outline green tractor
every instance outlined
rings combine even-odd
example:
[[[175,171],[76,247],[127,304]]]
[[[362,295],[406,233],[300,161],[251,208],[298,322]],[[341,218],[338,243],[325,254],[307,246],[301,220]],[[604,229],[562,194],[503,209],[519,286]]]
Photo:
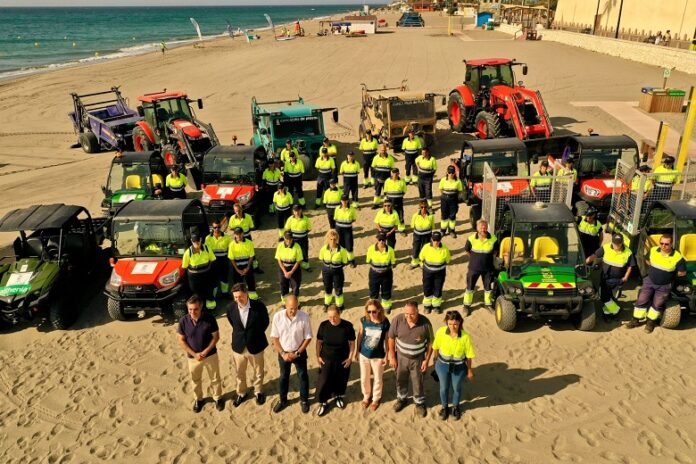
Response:
[[[107,261],[101,247],[104,237],[104,221],[92,219],[84,207],[72,205],[53,204],[49,205],[37,205],[8,212],[0,221],[0,232],[20,232],[13,244],[14,261],[9,256],[0,261],[0,322],[15,325],[22,320],[31,320],[38,317],[47,318],[55,329],[61,330],[70,326],[77,318],[79,310],[84,304],[79,298],[86,293],[79,290],[106,266]]]
[[[495,293],[495,317],[498,327],[505,331],[512,331],[516,326],[519,316],[526,315],[536,319],[548,320],[553,318],[570,319],[578,330],[591,331],[596,324],[596,306],[598,294],[590,275],[590,270],[585,263],[585,258],[574,216],[565,203],[505,203],[501,221],[496,229],[496,234],[500,241],[500,252],[496,264],[499,271]]]
[[[121,206],[132,200],[159,199],[163,198],[167,169],[159,151],[144,151],[140,152],[125,152],[113,157],[106,185],[101,187],[105,196],[102,202],[102,207],[105,213],[112,217]]]

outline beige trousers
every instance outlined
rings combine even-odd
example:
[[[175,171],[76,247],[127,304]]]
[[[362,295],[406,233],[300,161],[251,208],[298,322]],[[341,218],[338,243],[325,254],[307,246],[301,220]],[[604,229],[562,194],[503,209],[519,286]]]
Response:
[[[205,358],[201,361],[192,358],[188,358],[188,366],[194,388],[194,395],[196,400],[200,400],[203,398],[202,377],[203,370],[205,369],[210,379],[210,387],[212,390],[212,396],[215,401],[220,399],[222,395],[222,386],[218,358],[217,353]]]
[[[383,375],[386,366],[383,363],[383,358],[370,359],[361,354],[360,353],[359,358],[361,384],[361,388],[363,396],[363,400],[368,401],[372,395],[372,401],[378,401],[382,399],[383,383]],[[371,381],[371,376],[374,376],[374,389],[371,382]]]
[[[247,391],[246,371],[249,363],[253,370],[253,383],[254,393],[258,394],[262,392],[262,388],[264,377],[264,352],[262,351],[254,355],[250,353],[245,348],[242,354],[233,351],[233,360],[236,370],[236,376],[237,380],[236,389],[238,395],[244,396]]]

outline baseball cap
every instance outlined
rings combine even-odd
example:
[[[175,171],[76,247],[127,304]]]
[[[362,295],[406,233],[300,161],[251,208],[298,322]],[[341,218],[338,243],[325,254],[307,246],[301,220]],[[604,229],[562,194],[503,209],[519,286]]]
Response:
[[[541,162],[541,166],[548,167],[549,167],[549,163],[548,160],[544,160]]]
[[[442,239],[442,235],[441,232],[437,231],[434,231],[432,234],[432,240],[436,241],[440,241]]]
[[[623,237],[619,234],[614,234],[612,237],[612,243],[615,244],[623,244],[624,242],[624,241]]]
[[[292,232],[288,230],[284,232],[284,238],[293,238],[293,236]]]
[[[241,234],[243,233],[243,229],[240,227],[236,227],[233,232],[236,234]]]
[[[192,233],[191,236],[191,240],[192,242],[196,242],[200,241],[200,237],[198,233]]]

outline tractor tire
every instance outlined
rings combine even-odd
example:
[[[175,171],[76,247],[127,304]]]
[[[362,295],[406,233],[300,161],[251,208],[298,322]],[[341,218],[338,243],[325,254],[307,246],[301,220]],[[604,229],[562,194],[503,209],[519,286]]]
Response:
[[[82,148],[85,152],[89,154],[98,153],[100,150],[100,144],[95,134],[91,132],[85,132],[80,134],[79,138],[79,142]]]
[[[475,204],[470,206],[469,213],[470,223],[473,230],[476,231],[476,222],[481,218],[482,214],[482,206],[479,204]]]
[[[143,129],[139,126],[136,126],[133,131],[132,138],[134,151],[138,152],[143,151],[150,151],[153,149],[153,145]]]
[[[517,309],[513,303],[507,300],[501,295],[495,300],[495,316],[497,325],[502,331],[510,332],[514,330],[517,320]]]
[[[580,217],[585,215],[589,209],[589,204],[586,202],[581,200],[575,203],[576,215],[576,216]]]
[[[50,303],[49,312],[49,321],[55,330],[65,330],[73,324],[76,318],[75,314],[71,313],[71,311],[75,311],[75,306],[71,304],[68,304],[67,299],[62,295],[56,295]]]
[[[125,321],[125,314],[121,306],[120,302],[111,298],[107,298],[107,310],[109,315],[113,320],[120,321]]]
[[[581,331],[590,331],[595,328],[596,322],[596,308],[594,302],[590,301],[584,302],[580,313],[572,315],[571,318],[575,328]]]
[[[681,306],[677,301],[671,300],[662,315],[659,323],[660,327],[667,329],[676,329],[680,323],[682,312]]]
[[[485,111],[480,111],[475,118],[475,128],[479,139],[494,139],[500,137],[501,131],[499,120],[496,114]]]
[[[467,114],[467,110],[460,93],[455,91],[450,94],[447,105],[447,110],[450,127],[453,132],[465,132],[466,128]]]
[[[179,165],[178,153],[176,149],[171,145],[168,144],[161,147],[161,155],[168,170],[174,165]]]
[[[173,317],[175,321],[178,321],[188,313],[185,299],[178,299],[173,301],[171,307]]]

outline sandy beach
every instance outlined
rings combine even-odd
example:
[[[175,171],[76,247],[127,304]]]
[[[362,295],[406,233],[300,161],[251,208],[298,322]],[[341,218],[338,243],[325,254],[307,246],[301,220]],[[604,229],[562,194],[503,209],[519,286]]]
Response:
[[[360,409],[359,366],[353,365],[345,410],[334,409],[324,417],[300,413],[295,375],[291,381],[291,406],[278,415],[270,411],[278,398],[278,362],[270,347],[266,353],[265,406],[248,401],[235,409],[229,400],[222,413],[209,402],[200,414],[190,412],[192,393],[184,355],[176,341],[174,324],[157,316],[123,322],[110,321],[99,283],[85,288],[94,295],[71,330],[51,331],[29,324],[0,332],[0,463],[91,463],[105,461],[151,463],[309,463],[330,462],[539,463],[544,462],[603,463],[696,462],[696,337],[696,319],[685,320],[678,330],[630,331],[600,320],[593,332],[576,332],[569,322],[543,323],[525,320],[512,334],[499,331],[492,316],[481,304],[482,292],[476,294],[477,305],[464,324],[475,342],[474,381],[465,385],[465,412],[461,421],[439,421],[437,384],[427,375],[428,418],[417,417],[412,404],[396,415],[391,409],[395,398],[394,371],[385,372],[385,402],[376,413]],[[590,126],[599,134],[626,134],[641,142],[639,132],[595,106],[575,106],[572,102],[637,101],[642,86],[662,84],[662,69],[550,42],[514,41],[503,32],[467,31],[448,37],[446,18],[430,12],[424,29],[389,29],[369,38],[317,37],[318,23],[304,24],[309,36],[286,42],[273,42],[267,31],[253,44],[227,38],[204,43],[204,48],[182,47],[160,54],[136,56],[0,82],[0,216],[17,207],[58,202],[83,205],[99,216],[102,191],[112,153],[89,155],[69,147],[76,141],[67,114],[71,109],[70,93],[100,91],[117,84],[135,107],[136,96],[164,89],[183,90],[206,103],[197,116],[213,125],[223,144],[230,144],[234,135],[246,143],[251,136],[251,96],[269,100],[303,97],[311,103],[340,108],[339,124],[327,123],[327,131],[343,155],[357,146],[361,85],[397,85],[406,78],[410,89],[446,93],[464,78],[463,58],[512,57],[530,64],[525,86],[540,89],[555,127],[583,132]],[[272,313],[280,307],[273,252],[277,237],[274,218],[265,218],[253,238],[265,274],[260,276],[259,293]],[[454,255],[445,286],[445,309],[461,309],[467,263],[462,248],[469,231],[467,206],[462,205],[458,218],[459,239],[445,238]],[[396,315],[406,301],[422,299],[421,271],[409,268],[411,237],[397,237],[394,298]],[[367,296],[367,265],[347,270],[345,319],[358,323]],[[226,399],[234,398],[235,374],[231,358],[230,327],[223,315],[230,301],[224,300],[217,308],[221,330],[219,349]],[[311,314],[314,332],[324,317],[319,265],[304,277],[300,306]],[[360,190],[362,205],[356,231],[356,255],[360,264],[374,238],[372,190]],[[445,120],[433,151],[439,161],[437,179],[444,175],[448,158],[459,151],[462,136],[449,133]],[[309,254],[315,259],[328,226],[325,211],[309,210],[314,225]],[[673,71],[669,86],[689,90],[696,77]],[[622,319],[629,319],[636,292],[633,287],[624,293]],[[407,219],[416,211],[417,188],[410,186],[405,202]],[[310,349],[310,386],[314,389],[317,369],[313,342]],[[307,181],[308,204],[313,203],[315,183]],[[442,315],[429,315],[435,329],[443,324]],[[671,116],[672,128],[681,131],[682,118]],[[15,237],[0,233],[0,244],[6,245]],[[384,15],[392,27],[398,16]],[[403,155],[396,156],[403,170]]]

